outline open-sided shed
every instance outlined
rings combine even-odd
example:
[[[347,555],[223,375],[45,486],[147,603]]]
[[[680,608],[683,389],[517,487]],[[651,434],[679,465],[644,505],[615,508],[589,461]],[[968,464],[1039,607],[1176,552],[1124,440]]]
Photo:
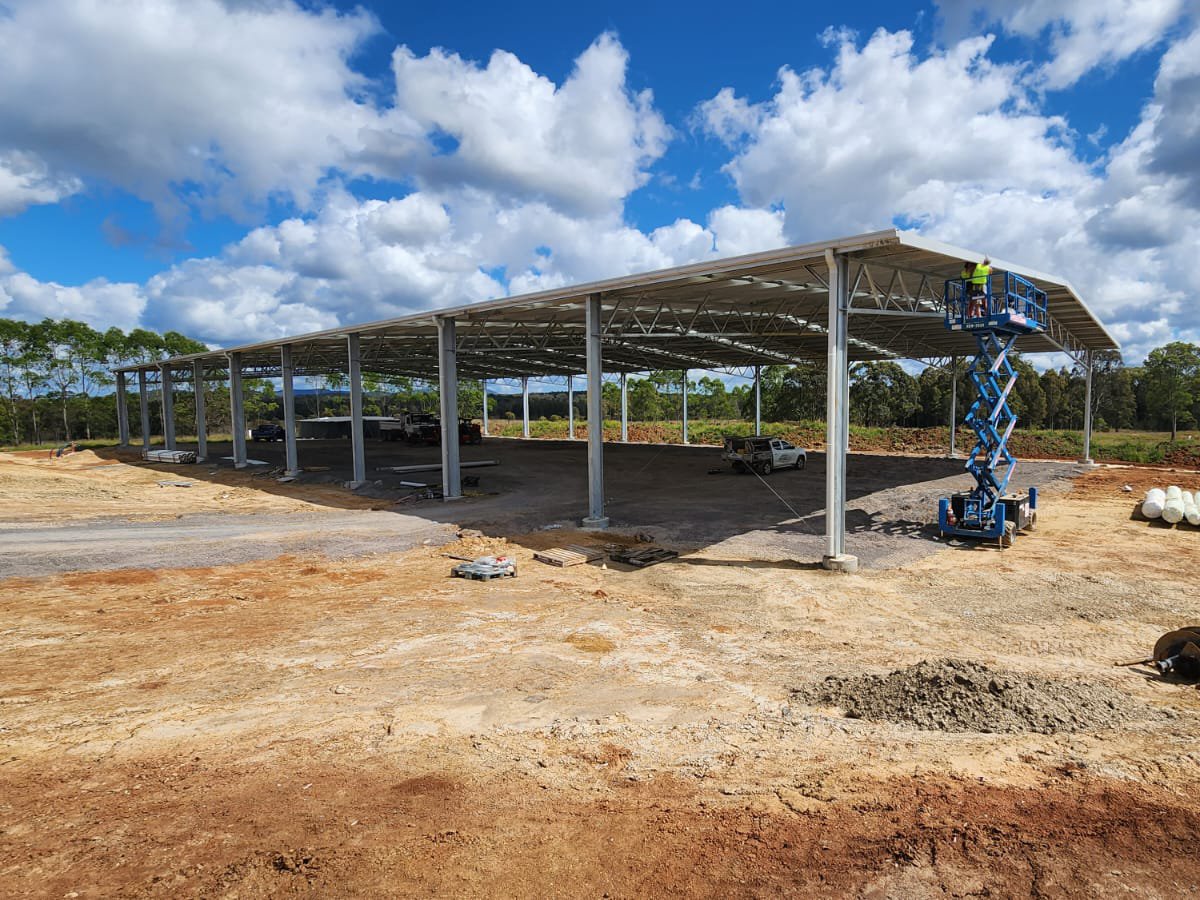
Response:
[[[848,449],[849,364],[855,360],[912,359],[935,365],[975,353],[974,337],[945,328],[944,281],[958,276],[963,260],[980,261],[984,256],[893,229],[445,309],[126,367],[116,371],[122,444],[130,441],[124,401],[127,374],[138,374],[143,441],[149,443],[147,380],[156,374],[163,384],[166,445],[175,443],[170,398],[173,381],[229,376],[235,465],[245,465],[245,426],[241,386],[243,376],[282,378],[289,470],[298,470],[295,440],[293,377],[346,372],[349,376],[352,419],[362,420],[362,371],[438,380],[444,422],[457,418],[457,378],[524,378],[551,375],[587,375],[589,490],[585,527],[605,527],[601,384],[606,372],[624,374],[655,369],[723,369],[827,359],[827,566],[852,564],[845,552],[845,456]],[[995,259],[993,267],[1022,275],[1047,293],[1049,318],[1046,331],[1018,337],[1016,348],[1023,353],[1063,352],[1086,369],[1089,396],[1084,455],[1090,439],[1091,354],[1118,346],[1067,281]],[[443,490],[448,499],[460,495],[458,444],[443,440]],[[352,428],[354,481],[366,481],[362,427]],[[200,455],[205,455],[203,395],[196,392]]]

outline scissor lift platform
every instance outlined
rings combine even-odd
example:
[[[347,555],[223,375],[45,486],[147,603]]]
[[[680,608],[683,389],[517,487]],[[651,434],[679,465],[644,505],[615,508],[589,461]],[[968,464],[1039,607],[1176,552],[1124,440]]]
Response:
[[[992,273],[981,285],[967,278],[945,282],[946,329],[973,333],[979,350],[968,372],[977,396],[965,419],[978,437],[965,465],[976,481],[976,488],[941,499],[939,506],[939,529],[943,535],[998,541],[1001,546],[1010,546],[1018,533],[1037,527],[1037,489],[1013,493],[1007,489],[1018,462],[1007,446],[1017,419],[1008,401],[1018,376],[1008,357],[1019,335],[1045,330],[1047,320],[1046,295],[1029,281],[1009,272]]]

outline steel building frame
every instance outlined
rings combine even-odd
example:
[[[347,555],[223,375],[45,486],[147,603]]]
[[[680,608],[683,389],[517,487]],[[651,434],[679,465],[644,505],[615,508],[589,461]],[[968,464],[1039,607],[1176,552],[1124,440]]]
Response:
[[[845,546],[845,457],[848,450],[849,364],[860,361],[908,358],[944,368],[973,351],[972,337],[944,328],[943,282],[956,277],[963,261],[979,262],[983,255],[892,228],[867,234],[540,292],[124,367],[116,371],[119,395],[124,395],[128,373],[138,374],[144,444],[149,445],[146,385],[155,376],[166,393],[174,382],[229,378],[235,465],[245,466],[245,425],[240,386],[244,377],[282,378],[286,421],[293,421],[293,377],[349,373],[352,416],[361,419],[361,373],[410,376],[439,382],[445,421],[455,416],[458,378],[523,380],[526,436],[528,432],[528,378],[584,375],[587,380],[589,487],[587,525],[604,526],[602,423],[599,416],[602,378],[606,372],[620,376],[624,414],[626,374],[658,369],[751,370],[757,390],[760,366],[822,359],[827,362],[827,565],[836,569],[855,565]],[[1090,396],[1092,355],[1119,346],[1066,280],[996,259],[992,266],[1021,274],[1047,293],[1050,318],[1046,332],[1020,337],[1016,349],[1023,353],[1062,352],[1085,369]],[[457,445],[443,447],[443,492],[448,499],[460,495]],[[353,482],[366,481],[361,429],[353,427]],[[288,428],[287,471],[299,471],[293,428]],[[129,422],[122,414],[121,440],[129,442]],[[1084,454],[1090,446],[1090,420],[1087,416]],[[174,444],[173,421],[164,428]]]

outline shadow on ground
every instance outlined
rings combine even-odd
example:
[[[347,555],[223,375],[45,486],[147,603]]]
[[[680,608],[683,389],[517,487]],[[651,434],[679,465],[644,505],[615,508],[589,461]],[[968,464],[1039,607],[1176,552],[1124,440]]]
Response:
[[[752,474],[735,474],[720,461],[720,448],[671,445],[605,444],[605,506],[614,529],[638,529],[677,549],[696,549],[729,542],[729,551],[768,562],[781,559],[819,560],[824,550],[825,454],[812,452],[806,469],[778,471],[764,479]],[[314,502],[337,508],[386,510],[438,524],[472,528],[516,541],[542,530],[577,530],[587,507],[587,442],[489,438],[480,446],[462,447],[462,461],[499,460],[497,466],[470,469],[463,474],[479,478],[463,499],[449,502],[419,498],[424,491],[401,485],[402,480],[440,487],[440,470],[400,474],[385,471],[386,467],[439,463],[439,448],[369,440],[366,449],[368,483],[354,492],[324,492]],[[940,547],[935,525],[937,498],[972,485],[960,459],[853,454],[847,461],[847,544],[865,565],[894,565]],[[235,471],[229,443],[210,444],[208,461],[187,466],[156,465],[152,468],[177,476],[226,482],[236,479],[263,491],[306,498],[305,485],[345,483],[351,476],[349,440],[312,440],[299,443],[299,461],[306,471],[290,484],[277,482],[285,460],[282,443],[250,444],[249,456],[264,463]],[[1068,463],[1024,462],[1013,484],[1046,486],[1074,474],[1079,468]],[[100,450],[97,454],[129,461],[138,459],[137,452]]]

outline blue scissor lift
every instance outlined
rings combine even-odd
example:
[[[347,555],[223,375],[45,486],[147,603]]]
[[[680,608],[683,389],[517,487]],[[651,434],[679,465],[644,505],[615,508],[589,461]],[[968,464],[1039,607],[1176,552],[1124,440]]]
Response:
[[[976,480],[976,488],[941,499],[939,506],[939,526],[942,534],[979,539],[995,539],[1003,546],[1009,546],[1018,532],[1036,527],[1037,489],[1010,493],[1008,487],[1017,463],[1007,444],[1017,421],[1008,401],[1018,376],[1008,358],[1018,336],[1044,331],[1047,323],[1046,294],[1027,280],[1011,272],[993,271],[983,285],[972,284],[970,278],[945,282],[946,329],[974,333],[979,350],[968,373],[978,394],[965,419],[978,437],[965,466]]]

